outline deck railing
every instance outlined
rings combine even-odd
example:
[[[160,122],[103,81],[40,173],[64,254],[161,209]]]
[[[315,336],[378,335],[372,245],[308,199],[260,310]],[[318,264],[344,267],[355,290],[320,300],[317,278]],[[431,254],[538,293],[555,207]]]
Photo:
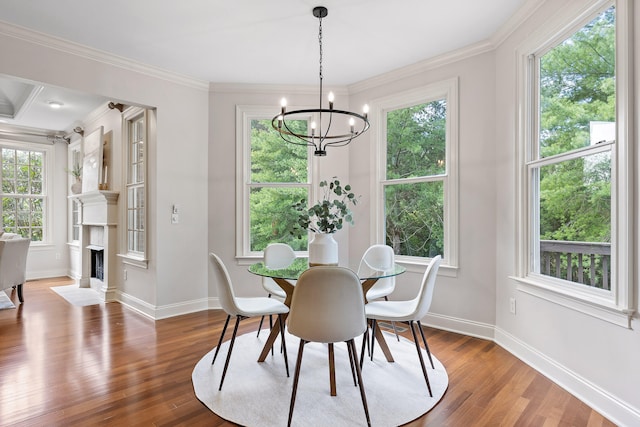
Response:
[[[611,248],[610,243],[600,243],[540,240],[540,268],[542,274],[565,279],[569,281],[603,289],[610,290],[611,286],[610,265]]]

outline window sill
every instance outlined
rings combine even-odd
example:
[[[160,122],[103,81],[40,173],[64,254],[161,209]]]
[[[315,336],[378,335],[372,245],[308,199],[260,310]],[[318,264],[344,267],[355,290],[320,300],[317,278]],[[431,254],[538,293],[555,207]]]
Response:
[[[144,258],[135,256],[128,254],[118,254],[117,256],[121,258],[123,263],[129,265],[145,269],[149,268],[148,267],[148,260]]]
[[[598,289],[589,288],[583,289],[576,289],[570,286],[564,285],[558,285],[552,280],[547,279],[541,276],[517,277],[509,276],[518,283],[517,288],[520,291],[559,305],[631,330],[631,320],[635,311],[626,309],[616,306],[613,301],[613,297],[610,292]]]

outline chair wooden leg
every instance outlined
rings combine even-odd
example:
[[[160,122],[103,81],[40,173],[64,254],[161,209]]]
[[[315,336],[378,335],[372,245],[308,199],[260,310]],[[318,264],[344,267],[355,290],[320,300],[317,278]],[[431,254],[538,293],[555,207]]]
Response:
[[[418,326],[421,334],[424,345],[429,359],[432,369],[435,369],[431,354],[426,340],[422,326],[419,320],[418,319],[417,324]]]
[[[367,329],[364,334],[363,337],[362,346],[360,356],[360,360],[359,365],[361,370],[362,369],[364,356],[365,346],[368,348],[370,353],[369,340],[368,326]]]
[[[297,360],[294,375],[294,380],[292,390],[288,420],[288,426],[291,426],[292,416],[294,408],[295,400],[297,391],[298,381],[300,373],[301,363],[305,342],[302,338],[300,341]]]
[[[282,348],[284,355],[285,364],[287,377],[289,377],[288,357],[286,347],[285,335],[284,322],[280,313],[278,317],[279,326],[280,328]]]
[[[362,380],[361,371],[359,365],[355,363],[359,387],[362,401],[368,426],[370,427],[371,425],[365,391]],[[356,340],[352,339],[347,342],[348,347],[349,345],[354,355],[356,350],[355,345],[355,341]]]
[[[213,365],[216,359],[222,343],[223,342],[223,338],[225,334],[229,321],[231,316],[229,314],[227,317],[220,336],[212,362],[212,366]]]
[[[335,371],[334,343],[328,343],[328,356],[329,362],[330,396],[336,396],[337,394],[336,388]]]
[[[19,302],[22,303],[24,302],[23,295],[23,284],[19,284],[18,286],[17,284],[17,291]]]
[[[355,372],[354,364],[357,364],[357,355],[352,352],[351,346],[348,345],[348,343],[347,343],[347,347],[348,351],[350,366],[351,371],[354,382],[354,386],[357,386],[357,380]]]
[[[261,318],[260,323],[259,321],[259,326],[257,331],[257,335],[255,336],[259,337],[261,329],[262,329],[262,325],[265,317],[264,314]]]
[[[421,366],[423,373],[428,389],[430,397],[433,397],[426,369],[424,363],[423,357],[421,351],[420,345],[418,341],[418,338],[416,334],[414,326],[415,326],[413,321],[410,321],[409,323],[418,355]]]
[[[373,361],[374,354],[375,340],[375,331],[377,322],[374,318],[372,321],[372,330],[371,345],[371,349],[370,360]]]
[[[238,328],[241,319],[240,315],[236,316],[236,320],[228,352],[223,371],[219,387],[219,391],[221,390],[225,377],[231,356],[236,336]]]

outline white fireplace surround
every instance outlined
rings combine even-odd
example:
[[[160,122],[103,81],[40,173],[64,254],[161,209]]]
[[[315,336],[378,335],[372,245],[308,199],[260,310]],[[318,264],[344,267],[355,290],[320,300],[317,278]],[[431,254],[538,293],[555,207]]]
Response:
[[[79,194],[75,196],[80,202],[81,208],[80,253],[80,263],[81,271],[79,283],[80,287],[90,287],[98,291],[104,301],[115,301],[116,286],[115,279],[115,263],[118,247],[117,238],[118,208],[117,204],[119,192],[98,190]],[[102,248],[104,262],[103,281],[91,276],[91,248]]]

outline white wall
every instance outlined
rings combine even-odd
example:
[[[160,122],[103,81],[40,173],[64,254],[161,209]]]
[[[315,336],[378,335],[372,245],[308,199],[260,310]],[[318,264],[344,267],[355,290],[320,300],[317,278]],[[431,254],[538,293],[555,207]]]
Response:
[[[496,293],[496,341],[541,371],[620,425],[640,425],[640,394],[638,390],[640,371],[638,360],[640,353],[640,333],[637,329],[637,315],[630,329],[623,328],[516,290],[516,283],[508,277],[515,274],[516,230],[515,220],[516,124],[516,49],[533,34],[550,30],[557,23],[566,22],[590,2],[582,0],[565,1],[561,8],[554,2],[548,1],[523,25],[518,28],[496,51],[496,196]],[[510,314],[508,299],[515,296],[517,303],[516,315]],[[638,75],[636,71],[634,99],[638,99]],[[636,10],[635,28],[639,28],[640,19]],[[639,36],[636,32],[636,56],[638,56]],[[638,206],[636,202],[634,218],[638,218]],[[636,160],[635,170],[637,179],[638,164]],[[636,140],[638,118],[636,113]]]
[[[127,265],[128,277],[125,285],[123,274],[118,274],[118,288],[122,290],[121,299],[150,316],[157,318],[207,308],[207,187],[208,125],[208,84],[168,74],[133,63],[114,59],[97,52],[66,45],[64,50],[51,47],[51,40],[8,26],[0,26],[0,73],[105,96],[122,103],[156,107],[158,120],[156,144],[148,147],[148,153],[149,261],[148,270]],[[66,219],[66,178],[63,166],[55,180],[61,182],[59,198],[64,198],[58,214]],[[170,224],[171,205],[178,203],[181,209],[180,224]],[[66,155],[63,151],[59,157],[66,163]],[[121,215],[120,224],[125,224]],[[66,230],[66,220],[62,227]],[[122,264],[118,271],[122,273]]]

